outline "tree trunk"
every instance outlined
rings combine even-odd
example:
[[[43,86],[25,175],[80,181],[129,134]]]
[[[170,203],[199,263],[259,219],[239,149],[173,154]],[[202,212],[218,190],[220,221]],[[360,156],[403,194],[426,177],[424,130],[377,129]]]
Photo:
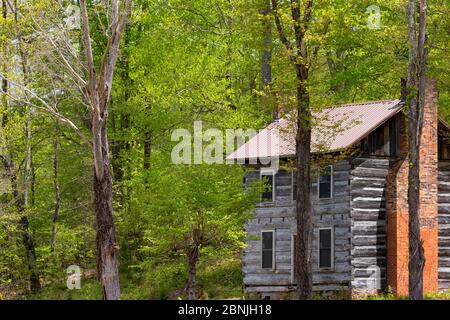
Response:
[[[31,180],[30,185],[31,199],[31,206],[35,206],[35,194],[36,176],[34,163],[32,160],[31,167]]]
[[[28,209],[29,203],[29,194],[31,187],[30,183],[31,179],[31,173],[32,155],[33,157],[32,150],[32,146],[31,148],[32,143],[31,114],[31,108],[27,107],[26,130],[26,156],[24,176],[24,189],[23,193],[24,203],[24,207]]]
[[[38,275],[36,271],[36,259],[35,246],[29,230],[29,222],[26,211],[26,207],[28,200],[28,195],[27,176],[25,171],[25,189],[23,195],[19,190],[17,182],[17,174],[11,154],[6,154],[2,157],[5,170],[10,179],[11,187],[15,205],[18,212],[21,217],[19,221],[19,226],[22,232],[22,239],[25,249],[28,267],[30,284],[30,288],[32,292],[36,292],[40,290],[41,286]],[[31,115],[29,107],[27,113],[26,127],[27,139],[26,143],[27,147],[26,162],[26,168],[28,172],[31,165]],[[21,39],[19,33],[17,33],[19,48],[19,53],[22,59],[22,63],[24,82],[27,83],[27,78],[28,74],[25,56],[21,48]],[[4,103],[5,112],[2,118],[2,127],[6,126],[8,121],[7,111],[8,107],[8,99],[5,93],[3,103]],[[8,14],[7,3],[6,1],[2,0],[2,18],[6,19]],[[2,91],[6,93],[8,89],[8,82],[6,79],[2,79]],[[16,31],[17,29],[17,4],[15,0],[14,4],[16,12],[15,13]]]
[[[35,247],[34,242],[29,231],[29,223],[27,215],[23,215],[20,222],[22,229],[22,234],[23,242],[25,246],[27,254],[28,265],[30,274],[30,288],[32,292],[38,292],[41,288],[39,277],[36,271],[36,258]]]
[[[408,195],[409,217],[409,291],[410,299],[415,300],[419,300],[423,299],[423,279],[424,257],[423,248],[420,236],[420,223],[419,216],[420,194],[419,165],[419,150],[416,146],[417,142],[416,128],[417,122],[411,119],[411,115],[416,113],[415,111],[411,111],[414,107],[410,106],[410,114],[408,134],[410,146],[409,149],[409,158]]]
[[[114,225],[112,199],[112,178],[110,168],[108,149],[108,141],[105,127],[101,128],[101,137],[102,145],[97,147],[102,148],[97,152],[101,152],[103,157],[103,167],[99,169],[103,171],[101,179],[97,175],[97,170],[94,169],[94,207],[96,215],[96,219],[97,235],[96,239],[97,247],[97,268],[98,276],[103,288],[103,298],[106,300],[116,300],[120,299],[120,289],[118,271],[118,259],[117,255],[118,247],[116,240],[115,227]]]
[[[425,46],[426,13],[425,12],[426,0],[420,0],[419,37],[417,37],[416,14],[416,0],[409,0],[408,5],[408,34],[410,47],[407,85],[409,106],[408,115],[408,137],[409,159],[408,192],[409,220],[409,296],[411,300],[419,300],[423,299],[423,270],[425,265],[423,244],[420,235],[420,140],[423,124],[423,116],[425,85],[425,65],[426,61]]]
[[[186,286],[186,290],[188,295],[188,299],[191,300],[196,300],[196,266],[198,261],[199,255],[199,248],[196,244],[193,248],[188,249],[187,255],[188,261],[188,281]]]
[[[151,132],[146,132],[144,135],[144,149],[143,164],[143,168],[146,170],[150,169],[150,165],[151,147]]]
[[[23,199],[23,195],[19,191],[17,183],[17,177],[15,169],[14,163],[9,155],[5,155],[3,158],[3,162],[5,170],[10,180],[13,198],[14,198],[14,202],[18,212],[21,217],[19,221],[19,225],[22,233],[22,240],[25,248],[26,256],[28,267],[30,283],[30,288],[32,292],[36,292],[40,290],[41,286],[38,274],[36,270],[36,260],[35,245],[29,230],[29,221],[27,216],[25,210]]]
[[[297,114],[296,155],[297,181],[297,202],[296,206],[297,232],[296,242],[294,255],[296,268],[294,269],[297,282],[297,294],[299,299],[309,299],[312,294],[312,272],[311,257],[312,227],[312,213],[310,192],[311,184],[310,173],[311,167],[310,163],[311,135],[311,130],[309,120],[310,116],[309,103],[309,96],[303,82],[299,81],[297,96]]]
[[[7,120],[7,115],[6,111],[8,107],[8,98],[6,94],[2,94],[2,103],[4,108],[5,108],[1,123],[1,124],[3,128],[6,124]],[[7,12],[8,14],[6,0],[2,0],[2,19],[6,20],[7,18]],[[8,87],[8,82],[6,78],[2,78],[2,93],[7,93]],[[6,59],[5,60],[2,64],[2,70],[6,71],[7,65]],[[3,53],[5,57],[7,56],[7,50],[6,45],[3,50]]]
[[[55,203],[55,208],[53,218],[52,233],[51,248],[52,252],[54,251],[56,243],[57,223],[57,221],[59,217],[61,197],[60,195],[59,180],[58,174],[59,172],[58,153],[58,149],[59,145],[58,138],[55,138],[54,145],[54,181]]]
[[[309,70],[307,45],[305,39],[305,33],[307,32],[312,16],[313,1],[310,0],[303,3],[303,8],[300,0],[291,0],[291,10],[293,27],[295,39],[295,48],[283,30],[283,24],[280,18],[277,0],[271,0],[274,17],[280,40],[284,45],[287,51],[296,73],[297,88],[296,97],[297,102],[296,111],[296,124],[297,128],[296,137],[296,151],[297,189],[296,217],[297,225],[297,237],[295,237],[294,253],[295,271],[294,273],[297,284],[297,295],[298,299],[309,299],[312,295],[312,274],[311,255],[313,224],[312,226],[311,187],[310,171],[311,167],[311,120],[310,99],[308,89]]]
[[[272,22],[267,18],[271,13],[271,9],[270,0],[263,0],[263,7],[260,12],[263,16],[263,50],[261,60],[261,90],[263,94],[261,98],[261,103],[263,107],[266,112],[271,112],[273,120],[278,119],[279,115],[277,106],[272,103],[272,94],[271,90],[272,80],[272,35]]]
[[[118,270],[118,261],[117,252],[119,248],[116,239],[113,215],[113,203],[112,176],[109,157],[109,149],[107,133],[108,113],[115,68],[119,51],[120,41],[132,7],[132,0],[126,0],[122,2],[115,0],[110,1],[111,11],[111,25],[105,50],[97,72],[91,40],[88,9],[86,0],[80,0],[80,16],[82,23],[82,35],[86,57],[86,63],[88,78],[86,90],[89,96],[89,102],[92,108],[91,118],[92,130],[92,146],[94,165],[93,189],[94,193],[94,206],[96,218],[97,235],[96,239],[97,247],[97,273],[103,288],[103,299],[108,300],[120,300],[120,290]],[[123,7],[120,15],[120,8]]]

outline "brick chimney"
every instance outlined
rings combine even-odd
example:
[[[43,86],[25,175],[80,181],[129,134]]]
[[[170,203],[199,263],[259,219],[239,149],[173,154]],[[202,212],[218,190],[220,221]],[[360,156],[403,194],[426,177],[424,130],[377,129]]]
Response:
[[[437,104],[437,89],[435,80],[427,79],[426,87],[424,113],[424,124],[421,139],[420,162],[420,211],[421,237],[423,243],[425,258],[425,264],[423,278],[424,292],[436,292],[438,288],[438,199],[437,181],[438,177],[438,127]],[[408,212],[408,204],[407,193],[408,185],[407,128],[406,118],[402,115],[400,121],[400,158],[391,167],[388,174],[386,202],[387,218],[387,285],[398,295],[408,295],[408,262],[409,257]]]

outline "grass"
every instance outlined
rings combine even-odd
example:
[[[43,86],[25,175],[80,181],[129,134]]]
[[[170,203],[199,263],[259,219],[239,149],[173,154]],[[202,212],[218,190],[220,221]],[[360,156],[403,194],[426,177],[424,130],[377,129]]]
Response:
[[[121,299],[126,300],[177,299],[177,293],[184,287],[187,275],[185,270],[186,268],[182,262],[169,265],[160,265],[159,268],[149,268],[149,270],[123,270],[121,273]],[[197,275],[198,293],[198,299],[239,299],[243,298],[241,264],[237,257],[230,257],[219,261],[210,261],[206,260],[199,263]],[[65,280],[49,283],[41,289],[40,293],[22,295],[15,298],[29,300],[96,300],[102,297],[101,287],[94,274],[90,272],[90,275],[82,277],[80,290],[69,290],[66,285]],[[5,298],[0,295],[0,299]]]
[[[369,296],[364,299],[369,300],[408,300],[408,296],[397,296],[395,295],[390,291],[384,295],[370,296]],[[425,294],[424,296],[424,300],[450,300],[450,290],[449,290],[441,292]]]
[[[83,279],[81,283],[81,288],[79,289],[69,290],[65,284],[48,286],[43,288],[39,293],[26,295],[22,299],[29,300],[94,300],[101,299],[102,296],[100,284],[94,279]]]
[[[242,266],[238,258],[231,257],[216,263],[206,263],[200,267],[198,281],[203,291],[206,295],[205,298],[210,299],[242,299],[243,295],[244,295],[243,290]]]

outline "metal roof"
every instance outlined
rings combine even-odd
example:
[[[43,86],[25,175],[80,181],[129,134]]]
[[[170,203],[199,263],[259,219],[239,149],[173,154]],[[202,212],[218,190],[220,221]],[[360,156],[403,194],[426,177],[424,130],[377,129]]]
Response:
[[[318,113],[313,113],[313,121],[311,151],[315,153],[337,151],[344,149],[360,141],[379,126],[401,110],[403,105],[400,100],[386,100],[381,101],[341,105],[327,108]],[[287,157],[295,155],[295,120],[291,113],[283,118],[272,123],[226,158],[230,160],[276,157]]]

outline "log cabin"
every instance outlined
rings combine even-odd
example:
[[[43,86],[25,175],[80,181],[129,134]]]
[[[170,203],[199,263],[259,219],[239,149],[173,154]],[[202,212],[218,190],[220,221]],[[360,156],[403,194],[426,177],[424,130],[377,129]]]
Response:
[[[318,164],[311,174],[312,179],[311,190],[313,214],[313,241],[311,251],[313,271],[313,291],[333,293],[341,290],[355,296],[391,291],[398,295],[406,295],[408,291],[408,175],[407,122],[404,99],[335,106],[314,114],[315,119],[320,119],[312,128],[312,153]],[[248,169],[243,180],[247,186],[252,180],[264,178],[270,186],[261,196],[261,201],[245,224],[247,239],[242,259],[245,293],[265,299],[286,299],[292,297],[295,290],[293,245],[296,234],[296,185],[295,172],[289,163],[295,163],[295,133],[288,129],[289,116],[275,121],[230,155],[227,159],[240,160]],[[420,140],[420,214],[421,234],[426,262],[423,275],[424,293],[450,289],[450,151],[449,146],[450,126],[438,116],[436,83],[430,80],[427,84],[424,112],[424,125]],[[256,160],[275,156],[279,158],[279,166],[275,169]],[[279,142],[275,152],[259,146],[261,141],[275,141]]]

